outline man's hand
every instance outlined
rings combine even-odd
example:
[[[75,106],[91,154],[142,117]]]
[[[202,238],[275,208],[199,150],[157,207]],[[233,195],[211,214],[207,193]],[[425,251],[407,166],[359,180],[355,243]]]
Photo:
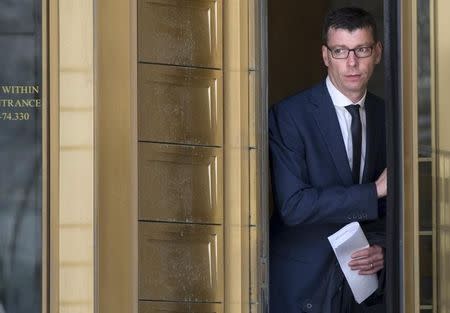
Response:
[[[387,195],[387,169],[385,168],[381,175],[378,178],[375,183],[376,185],[377,194],[378,198],[379,198],[383,197]]]
[[[376,273],[380,270],[384,268],[384,252],[382,248],[377,245],[373,245],[368,248],[357,251],[352,254],[352,260],[348,264],[352,270],[359,270],[358,274],[363,275],[368,275]]]

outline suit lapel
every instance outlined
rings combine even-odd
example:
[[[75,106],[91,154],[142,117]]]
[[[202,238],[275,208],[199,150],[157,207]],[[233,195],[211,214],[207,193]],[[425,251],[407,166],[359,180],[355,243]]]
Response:
[[[340,177],[344,185],[352,185],[352,175],[342,135],[335,109],[330,96],[327,90],[325,82],[320,87],[316,88],[312,99],[316,106],[313,114],[322,135],[326,143]]]
[[[374,161],[375,153],[374,149],[376,146],[376,131],[374,127],[376,126],[376,112],[373,101],[372,102],[368,93],[366,100],[365,106],[366,114],[366,146],[365,161],[363,173],[362,183],[366,183],[370,181],[370,174],[373,173],[374,167],[375,166]]]

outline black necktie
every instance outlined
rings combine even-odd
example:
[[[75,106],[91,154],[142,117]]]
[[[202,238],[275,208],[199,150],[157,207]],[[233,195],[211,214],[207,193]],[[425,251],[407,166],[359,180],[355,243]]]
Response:
[[[360,105],[349,105],[345,107],[352,116],[351,127],[352,136],[353,154],[352,175],[354,184],[358,184],[360,177],[361,152],[362,136],[362,127],[359,110]]]

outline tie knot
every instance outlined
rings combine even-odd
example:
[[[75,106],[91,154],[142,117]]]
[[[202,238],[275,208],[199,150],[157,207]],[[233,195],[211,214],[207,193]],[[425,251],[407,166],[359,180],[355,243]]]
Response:
[[[345,107],[349,113],[350,113],[352,117],[356,115],[360,116],[359,115],[360,104],[359,106],[359,104],[351,104],[353,105],[349,105],[345,106]]]

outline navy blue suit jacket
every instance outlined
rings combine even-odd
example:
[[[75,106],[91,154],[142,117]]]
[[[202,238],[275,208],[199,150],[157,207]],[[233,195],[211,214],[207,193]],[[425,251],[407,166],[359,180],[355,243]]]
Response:
[[[385,129],[385,113],[384,102],[373,94],[367,93],[365,104],[366,112],[366,155],[362,183],[354,185],[352,181],[352,175],[335,109],[325,83],[323,82],[317,86],[297,94],[277,104],[269,113],[269,128],[271,175],[275,209],[270,222],[270,303],[271,313],[316,312],[320,313],[333,312],[340,312],[336,306],[346,305],[341,291],[344,283],[344,279],[328,241],[327,237],[335,232],[349,222],[358,221],[362,224],[370,243],[383,244],[384,234],[384,201],[378,200],[374,183],[386,166]]]

